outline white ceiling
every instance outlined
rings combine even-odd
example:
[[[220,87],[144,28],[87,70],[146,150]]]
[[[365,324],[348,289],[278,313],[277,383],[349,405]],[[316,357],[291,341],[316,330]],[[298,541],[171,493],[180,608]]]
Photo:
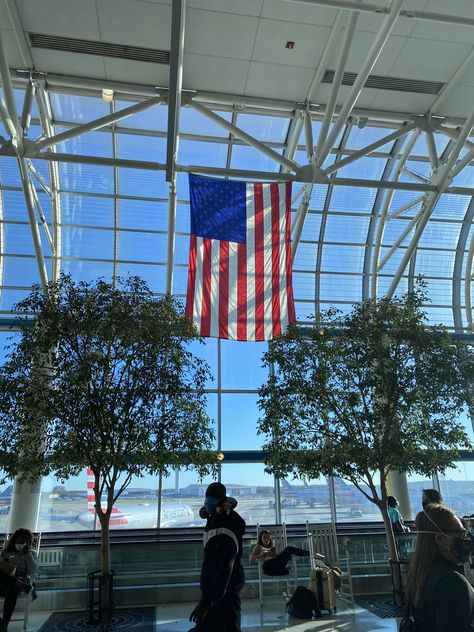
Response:
[[[336,9],[293,0],[189,0],[187,4],[183,75],[183,88],[299,102],[304,101],[337,13]],[[171,1],[134,0],[6,0],[11,6],[16,4],[23,31],[126,45],[169,50],[171,41]],[[474,27],[399,17],[395,26],[371,74],[408,79],[448,82],[474,45]],[[66,52],[30,48],[35,70],[49,73],[114,81],[169,86],[169,69],[167,65]],[[436,99],[435,95],[363,88],[356,107],[424,115]],[[383,14],[360,13],[345,70],[356,73],[360,69],[383,19]],[[466,117],[474,102],[474,68],[469,68],[460,78],[435,114],[456,117]],[[474,20],[474,2],[467,0],[405,0],[402,9],[449,14]],[[3,0],[0,4],[0,23],[6,44],[9,64],[12,69],[24,68],[22,57]],[[312,97],[312,102],[326,104],[330,93],[330,85],[324,83]],[[338,50],[326,66],[334,70],[337,65]],[[339,105],[343,101],[349,89],[344,87],[338,96]],[[284,48],[288,40],[296,42],[293,49]],[[384,0],[376,0],[380,6],[388,6]]]

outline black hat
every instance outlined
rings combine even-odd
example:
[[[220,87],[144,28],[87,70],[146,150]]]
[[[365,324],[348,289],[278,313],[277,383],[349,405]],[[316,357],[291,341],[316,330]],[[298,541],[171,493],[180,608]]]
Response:
[[[222,483],[218,482],[212,482],[208,487],[204,496],[220,500],[225,499],[226,495],[226,487]]]

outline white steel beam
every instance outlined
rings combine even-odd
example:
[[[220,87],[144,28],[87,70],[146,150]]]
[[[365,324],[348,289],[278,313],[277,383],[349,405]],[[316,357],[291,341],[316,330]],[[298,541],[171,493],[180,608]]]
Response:
[[[49,73],[42,73],[34,71],[32,75],[33,79],[40,81],[47,81],[49,88],[68,89],[87,91],[93,96],[100,94],[103,88],[111,88],[118,98],[128,99],[156,96],[158,92],[163,95],[163,100],[167,99],[168,88],[106,80],[97,80],[85,77],[71,77]],[[295,108],[295,101],[281,99],[245,96],[231,93],[182,90],[182,95],[204,104],[211,108],[231,108],[236,105],[260,114],[270,114],[291,115]],[[352,111],[352,116],[368,118],[368,125],[377,124],[403,124],[407,119],[407,113],[395,110],[383,110],[354,107]],[[10,69],[11,74],[16,77],[18,84],[24,86],[30,78],[29,73],[20,70]],[[322,118],[325,107],[322,103],[309,103],[309,109],[312,115]],[[459,117],[443,117],[443,125],[456,128],[463,124],[463,119]],[[304,107],[304,102],[297,102],[296,107]],[[336,115],[340,111],[340,107],[336,107]]]
[[[375,189],[379,188],[386,189],[414,191],[418,192],[429,191],[435,192],[439,189],[438,185],[432,183],[424,184],[355,178],[348,178],[322,177],[314,180],[314,175],[307,165],[303,168],[299,168],[297,174],[239,169],[230,169],[199,165],[182,165],[176,164],[176,172],[190,172],[227,177],[258,179],[277,181],[315,182],[319,184],[330,184],[336,186],[358,187]],[[49,151],[27,154],[32,158],[50,161],[83,164],[91,164],[157,171],[165,170],[165,163],[136,160],[118,159],[78,154],[54,153]],[[474,195],[474,187],[450,186],[443,190],[444,194],[461,195]],[[8,145],[0,148],[0,155],[14,155]]]
[[[31,110],[35,93],[36,88],[34,83],[30,80],[26,88],[21,118],[21,127],[23,131],[23,136],[27,135],[30,126],[31,118]]]
[[[8,14],[13,31],[22,59],[23,66],[29,69],[33,69],[34,65],[29,45],[21,20],[15,0],[4,0],[6,10]]]
[[[294,262],[300,241],[302,232],[308,209],[313,187],[313,183],[310,183],[305,185],[303,197],[299,205],[292,229],[291,242],[291,250],[292,262]]]
[[[423,194],[411,200],[397,209],[391,212],[387,217],[387,221],[394,219],[399,216],[403,212],[412,208],[424,200],[424,194]]]
[[[174,261],[175,239],[176,206],[177,202],[176,177],[174,173],[173,180],[169,186],[168,230],[167,233],[168,238],[167,243],[166,293],[171,295],[173,287],[173,269]]]
[[[433,176],[432,181],[437,187],[437,192],[431,192],[427,193],[423,207],[423,211],[420,220],[409,245],[401,261],[388,290],[387,294],[388,298],[392,297],[416,247],[434,208],[440,196],[445,190],[448,184],[452,179],[452,172],[457,160],[466,140],[469,135],[474,124],[474,107],[473,107],[462,129],[445,165],[441,165],[438,170]]]
[[[19,124],[17,112],[10,75],[3,38],[0,30],[0,78],[3,88],[4,98],[6,109],[13,124],[16,133],[12,136],[15,142],[21,145],[22,143],[22,136]]]
[[[474,48],[472,48],[468,55],[464,59],[463,61],[449,80],[443,87],[430,107],[430,113],[436,113],[452,90],[458,83],[460,79],[467,69],[472,68],[472,64],[474,61]]]
[[[59,278],[61,268],[62,232],[60,187],[59,168],[59,163],[55,161],[49,161],[48,168],[51,192],[52,228],[53,233],[54,253],[51,266],[51,277],[54,282]],[[36,82],[36,98],[43,134],[47,137],[54,136],[54,127],[52,121],[52,113],[50,101],[43,82]],[[52,147],[50,151],[51,155],[55,155],[56,148]]]
[[[45,149],[81,135],[84,133],[97,130],[149,108],[160,103],[162,101],[161,97],[155,97],[131,106],[122,110],[110,114],[90,122],[79,125],[54,136],[45,138],[35,143],[36,150]]]
[[[428,184],[430,182],[429,178],[427,178],[411,169],[410,169],[405,166],[404,166],[402,170],[404,174],[405,174],[413,180],[424,184]]]
[[[304,121],[305,134],[306,150],[307,158],[310,163],[314,153],[314,145],[313,136],[312,121],[311,116],[309,112],[307,112]]]
[[[36,219],[34,201],[31,188],[31,183],[26,159],[23,155],[24,147],[22,130],[20,128],[13,92],[5,48],[0,29],[0,75],[4,93],[6,108],[15,128],[15,134],[13,138],[13,143],[14,151],[18,161],[21,183],[25,199],[28,216],[40,278],[43,288],[46,288],[48,280],[41,240]]]
[[[55,246],[52,239],[46,219],[43,211],[35,188],[32,183],[30,178],[28,178],[30,184],[31,192],[35,206],[48,242],[50,246],[53,257],[56,253],[55,250]]]
[[[394,190],[390,190],[386,195],[379,220],[375,242],[372,262],[371,279],[371,297],[376,299],[378,290],[378,275],[380,252],[388,214],[394,194]],[[405,165],[420,134],[421,130],[417,127],[409,139],[404,149],[393,177],[393,182],[398,182]]]
[[[473,161],[474,157],[474,147],[472,147],[463,158],[457,161],[453,169],[452,174],[452,178],[456,177],[459,173]]]
[[[342,81],[348,56],[359,14],[356,10],[348,16],[343,42],[341,47],[337,64],[332,84],[330,96],[325,111],[316,147],[316,166],[321,167],[328,154],[321,160],[321,154],[326,141],[330,125],[334,114],[337,98]]]
[[[297,107],[294,112],[294,113],[288,129],[287,140],[283,155],[290,160],[292,161],[296,152],[303,125],[306,124],[307,113]],[[281,166],[281,173],[289,173],[289,168],[285,166]]]
[[[364,2],[359,4],[351,0],[285,0],[291,2],[295,2],[349,10],[356,10],[369,13],[386,14],[390,12],[390,7],[378,4]],[[432,12],[423,11],[407,8],[399,11],[400,17],[419,20],[430,21],[441,23],[462,25],[463,26],[470,26],[474,27],[474,19],[463,16],[457,16]]]
[[[16,128],[6,106],[5,102],[2,96],[0,96],[0,117],[6,130],[12,138],[16,137],[18,133]]]
[[[465,214],[456,247],[456,251],[453,269],[452,286],[452,295],[453,319],[455,331],[463,331],[463,323],[461,305],[461,282],[463,271],[463,265],[468,236],[471,229],[474,216],[474,196],[470,202]],[[465,276],[465,296],[470,298],[471,287],[471,279],[467,273]]]
[[[368,227],[366,241],[367,245],[365,249],[362,277],[362,300],[367,300],[370,295],[370,276],[372,255],[379,216],[384,200],[388,194],[382,189],[378,189],[375,198]],[[402,137],[395,141],[390,151],[390,156],[385,165],[381,178],[385,180],[390,178],[396,166],[401,152],[406,141],[406,137]]]
[[[471,240],[466,263],[465,280],[465,308],[466,312],[467,328],[472,331],[473,329],[473,319],[471,295],[472,287],[473,268],[474,250],[474,234],[471,238]]]
[[[47,288],[48,278],[37,221],[35,211],[35,205],[32,193],[32,187],[25,158],[19,156],[18,161],[21,181],[26,204],[30,229],[32,234],[35,253],[41,282],[43,289]]]
[[[389,260],[413,228],[419,221],[425,211],[426,207],[422,207],[401,233],[394,244],[390,248],[380,263],[378,267],[377,272],[381,270]]]
[[[425,131],[429,156],[432,169],[434,172],[438,168],[439,164],[436,147],[433,132],[429,127]]]
[[[359,71],[346,101],[343,105],[337,119],[328,135],[324,145],[318,158],[318,166],[322,165],[332,148],[340,132],[356,102],[368,77],[374,66],[397,20],[400,8],[403,0],[392,0],[390,11],[385,17],[380,29],[373,41],[364,63]],[[352,8],[359,10],[359,2]]]
[[[185,14],[186,4],[185,0],[173,0],[172,5],[171,42],[170,71],[170,86],[168,102],[168,126],[167,141],[166,164],[166,180],[171,183],[174,181],[175,163],[177,159],[179,127],[179,119],[181,103],[181,97],[183,66],[185,23]]]
[[[260,141],[254,138],[250,135],[218,115],[200,103],[193,99],[188,103],[195,109],[211,120],[212,120],[237,137],[256,149],[292,171],[295,172],[299,170],[299,166],[294,161],[290,160],[279,154]]]
[[[416,121],[411,122],[406,124],[399,129],[367,146],[354,152],[345,158],[331,165],[325,169],[325,173],[328,175],[363,157],[364,157],[375,151],[386,144],[394,141],[410,132],[417,127]]]
[[[456,142],[459,137],[459,130],[457,130],[449,128],[442,126],[440,129],[441,132],[449,138],[455,142]],[[466,140],[464,146],[465,148],[469,149],[473,149],[474,147],[474,142],[470,141],[471,140]]]
[[[314,75],[306,95],[306,101],[309,103],[315,99],[317,91],[320,86],[330,58],[336,43],[338,43],[341,36],[341,31],[344,21],[344,14],[342,11],[338,11],[336,18],[332,27],[330,33]]]
[[[27,160],[27,165],[29,170],[35,177],[45,192],[51,196],[52,192],[51,188],[47,183],[41,174],[36,168],[32,162],[28,159]]]

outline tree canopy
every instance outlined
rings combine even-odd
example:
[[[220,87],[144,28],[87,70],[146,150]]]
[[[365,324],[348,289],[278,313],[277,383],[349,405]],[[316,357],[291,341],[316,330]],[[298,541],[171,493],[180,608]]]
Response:
[[[453,464],[458,448],[470,446],[469,438],[459,418],[465,399],[460,357],[468,351],[458,347],[441,327],[427,327],[422,309],[423,289],[419,288],[401,298],[370,300],[355,305],[348,315],[332,311],[325,312],[304,332],[291,328],[285,336],[272,342],[263,360],[269,371],[268,381],[260,390],[259,403],[263,413],[258,429],[267,436],[268,470],[282,477],[292,473],[297,477],[317,477],[321,475],[336,475],[349,480],[370,500],[383,507],[387,495],[386,484],[388,471],[395,470],[431,476],[435,469],[442,472]]]
[[[53,472],[60,480],[76,475],[87,465],[100,479],[101,491],[114,489],[112,501],[126,488],[132,476],[166,471],[175,466],[194,467],[203,475],[216,456],[211,451],[214,437],[206,411],[204,385],[210,374],[207,364],[190,353],[189,343],[199,339],[193,327],[184,317],[181,305],[173,297],[155,298],[143,281],[136,277],[119,278],[115,285],[103,281],[74,283],[69,276],[63,275],[58,282],[49,284],[46,293],[38,286],[14,308],[20,313],[21,340],[11,348],[7,362],[0,368],[0,447],[4,472],[11,477],[19,474],[32,478]]]

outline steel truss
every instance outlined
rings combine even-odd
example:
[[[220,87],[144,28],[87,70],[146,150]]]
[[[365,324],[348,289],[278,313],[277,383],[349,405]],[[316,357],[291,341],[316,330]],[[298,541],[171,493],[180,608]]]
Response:
[[[281,181],[293,180],[302,184],[302,195],[292,226],[294,260],[302,236],[314,185],[328,185],[328,194],[323,211],[324,217],[329,213],[332,191],[339,186],[378,189],[368,230],[363,276],[363,298],[378,295],[377,281],[387,263],[404,241],[409,240],[388,290],[389,297],[395,293],[404,275],[413,277],[415,257],[420,239],[441,195],[474,195],[474,187],[453,185],[453,179],[474,161],[474,143],[469,140],[474,121],[474,106],[465,121],[440,116],[443,103],[474,59],[473,48],[426,112],[409,117],[405,114],[357,108],[357,99],[398,19],[412,18],[474,26],[461,17],[401,9],[402,0],[392,0],[389,6],[344,0],[286,0],[294,2],[307,2],[339,8],[331,33],[308,88],[305,103],[292,102],[186,90],[181,86],[186,7],[185,0],[173,2],[170,88],[166,88],[61,76],[36,72],[14,0],[5,0],[8,15],[27,70],[10,72],[4,46],[0,35],[0,74],[4,95],[0,102],[0,117],[10,138],[0,138],[0,155],[13,156],[17,159],[41,281],[45,285],[49,279],[45,261],[45,247],[38,227],[42,226],[51,256],[50,278],[57,278],[61,260],[61,204],[58,165],[62,162],[113,166],[115,170],[122,167],[165,172],[169,184],[168,245],[166,291],[172,292],[176,203],[176,173],[189,171],[218,176]],[[169,105],[166,163],[116,158],[106,158],[57,152],[58,144],[99,128],[114,132],[117,121],[163,103]],[[227,167],[220,168],[179,164],[179,112],[185,106],[191,107],[225,129],[229,133]],[[113,89],[117,98],[132,101],[130,106],[97,119],[56,134],[48,92],[62,90],[98,95],[106,87]],[[364,63],[344,102],[337,106],[339,90],[359,12],[375,12],[381,15],[381,26],[373,40]],[[283,153],[276,150],[274,145],[262,142],[238,127],[235,112],[252,112],[292,118]],[[374,153],[389,142],[393,145],[381,180],[339,177],[341,169]],[[235,139],[254,148],[280,165],[280,172],[230,169],[230,156]],[[460,289],[465,250],[474,212],[471,202],[463,221],[453,274],[453,311],[456,330],[463,331]],[[387,135],[357,151],[345,150],[344,143],[334,146],[342,131],[344,138],[354,124],[361,126],[368,124],[389,128]],[[431,171],[428,179],[416,174],[408,166],[416,140],[425,134]],[[337,44],[340,52],[327,105],[315,103],[327,63]],[[407,225],[393,245],[381,258],[385,226],[398,217],[407,217]],[[470,242],[465,284],[466,322],[470,328],[473,321],[470,296],[474,245]],[[37,101],[43,135],[34,142],[28,136],[33,98]],[[40,186],[51,199],[53,212],[51,227],[46,222],[35,187]],[[11,81],[26,88],[21,116],[17,114]],[[447,135],[452,141],[442,156],[437,156],[434,133]],[[397,208],[392,208],[393,194],[398,190],[412,192],[413,198]],[[294,156],[304,127],[306,164],[297,164]],[[34,167],[32,159],[48,161],[50,182],[45,181]],[[324,234],[324,221],[319,238],[316,277],[320,274]],[[235,111],[231,123],[214,112],[215,108]],[[312,120],[322,122],[318,138],[313,139]],[[314,304],[319,305],[318,280]],[[401,175],[407,175],[415,181],[403,182]]]

